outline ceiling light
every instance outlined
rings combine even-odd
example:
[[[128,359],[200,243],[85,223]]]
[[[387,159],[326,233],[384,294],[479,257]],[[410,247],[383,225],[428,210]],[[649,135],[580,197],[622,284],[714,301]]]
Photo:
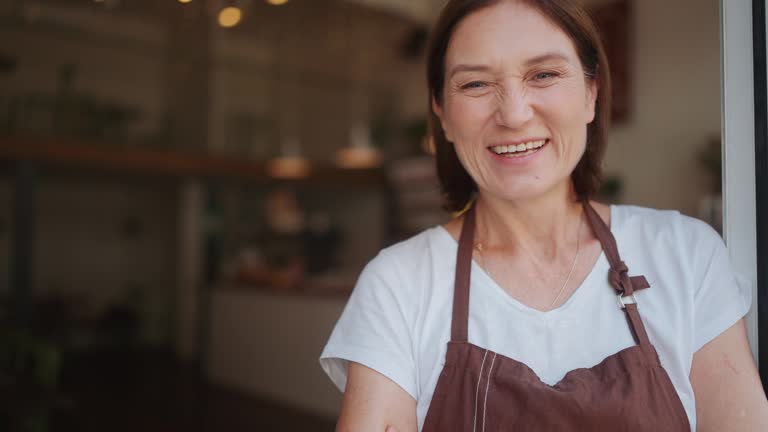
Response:
[[[272,5],[276,5],[277,6],[286,4],[289,1],[287,0],[267,0],[267,4],[268,3]]]
[[[242,11],[240,8],[233,6],[229,6],[221,9],[218,15],[218,22],[220,26],[226,28],[230,28],[235,26],[241,21],[242,17]]]
[[[183,4],[189,3],[193,0],[177,0],[181,3],[185,3]]]

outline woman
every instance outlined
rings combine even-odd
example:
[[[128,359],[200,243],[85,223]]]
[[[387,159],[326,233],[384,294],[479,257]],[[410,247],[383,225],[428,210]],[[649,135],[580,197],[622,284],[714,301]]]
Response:
[[[743,318],[750,305],[748,291],[739,287],[720,237],[705,224],[673,212],[626,206],[606,206],[589,200],[598,187],[610,104],[609,68],[592,22],[574,0],[450,0],[437,23],[429,53],[428,76],[439,175],[450,210],[466,210],[447,225],[434,228],[381,252],[365,269],[321,357],[322,366],[344,393],[338,431],[508,431],[568,430],[575,431],[747,431],[768,430],[768,406],[748,346]]]

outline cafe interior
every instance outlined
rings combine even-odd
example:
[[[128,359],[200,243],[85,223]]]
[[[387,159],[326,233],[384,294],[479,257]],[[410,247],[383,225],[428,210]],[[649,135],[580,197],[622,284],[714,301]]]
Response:
[[[319,368],[318,357],[364,265],[381,249],[451,218],[443,209],[427,132],[425,54],[430,28],[445,0],[0,0],[0,431],[333,431],[342,395]],[[614,72],[614,118],[605,164],[604,201],[678,210],[721,228],[721,130],[719,8],[718,0],[584,0],[600,27]]]

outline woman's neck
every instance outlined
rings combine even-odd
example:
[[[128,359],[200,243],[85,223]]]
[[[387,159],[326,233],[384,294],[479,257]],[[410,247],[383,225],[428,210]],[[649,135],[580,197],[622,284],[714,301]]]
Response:
[[[577,230],[582,216],[581,205],[571,184],[563,190],[532,198],[512,201],[500,199],[481,193],[476,203],[478,223],[476,242],[482,243],[484,248],[507,254],[517,254],[521,252],[544,259],[550,259],[559,256],[561,252],[572,253],[572,243],[576,241]]]

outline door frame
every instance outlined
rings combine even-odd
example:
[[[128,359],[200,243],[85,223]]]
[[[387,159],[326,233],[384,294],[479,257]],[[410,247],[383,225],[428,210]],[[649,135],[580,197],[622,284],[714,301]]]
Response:
[[[768,347],[768,78],[767,74],[768,62],[768,48],[766,44],[766,30],[768,23],[765,0],[752,0],[753,27],[754,77],[755,143],[756,227],[756,257],[757,261],[756,276],[757,330],[758,346]],[[758,357],[758,363],[764,388],[768,388],[768,349],[763,349],[763,355]]]
[[[768,387],[768,310],[768,84],[766,77],[766,28],[768,21],[764,0],[721,0],[721,73],[723,188],[723,234],[734,269],[752,283],[752,306],[746,318],[751,348],[760,369],[764,387]],[[761,356],[759,346],[765,347]]]

